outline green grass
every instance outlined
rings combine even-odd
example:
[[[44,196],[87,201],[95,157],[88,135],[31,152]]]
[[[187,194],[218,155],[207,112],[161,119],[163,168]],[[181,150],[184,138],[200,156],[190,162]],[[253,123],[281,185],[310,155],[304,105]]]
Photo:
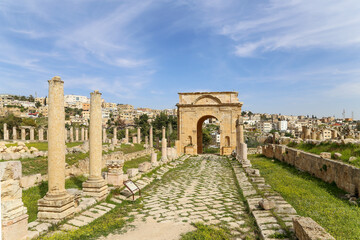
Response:
[[[280,193],[296,210],[299,215],[310,217],[318,223],[337,239],[360,239],[360,227],[359,223],[360,217],[360,208],[349,204],[347,200],[340,199],[346,193],[332,184],[326,183],[314,177],[307,173],[301,172],[291,166],[276,160],[273,162],[269,159],[259,155],[248,155],[254,167],[260,170],[261,174],[274,190]]]
[[[220,152],[220,148],[204,148],[203,151],[203,153],[215,154],[219,154]]]
[[[48,189],[48,182],[43,182],[38,186],[36,186],[23,191],[22,195],[22,199],[24,203],[25,207],[27,207],[29,218],[29,222],[35,221],[37,217],[37,210],[38,212],[37,202],[40,198],[44,197]],[[80,177],[74,177],[66,180],[65,185],[66,188],[74,188],[81,189],[82,187],[82,183],[87,179],[83,176],[78,176]]]
[[[121,144],[121,146],[119,150],[123,152],[125,153],[123,154],[131,153],[143,150],[145,149],[142,144],[134,144],[134,146],[129,145],[125,144]]]
[[[66,163],[70,164],[68,165],[73,165],[77,163],[77,162],[86,158],[89,157],[89,152],[84,153],[80,152],[75,152],[77,153],[66,154]]]
[[[40,151],[47,151],[48,149],[48,143],[46,142],[34,142],[32,143],[26,143],[25,145],[29,148],[34,147],[38,149]],[[67,148],[69,148],[81,145],[83,143],[81,142],[68,142],[70,143],[66,143]],[[19,144],[15,143],[10,143],[12,144],[6,144],[6,147],[16,146]]]
[[[302,143],[298,144],[294,143],[291,143],[287,146],[291,147],[296,148],[303,151],[315,154],[319,154],[322,152],[331,152],[332,154],[332,159],[335,153],[337,152],[342,154],[342,156],[340,160],[346,163],[353,165],[357,167],[360,167],[360,145],[358,144],[354,144],[350,143],[346,144],[328,143],[321,143],[318,145],[310,143]],[[350,162],[348,161],[351,156],[353,156],[357,157],[357,160]]]
[[[139,165],[144,162],[150,162],[151,160],[151,156],[149,155],[147,155],[145,156],[133,159],[129,161],[126,161],[124,164],[123,170],[125,174],[126,173],[128,169],[133,168],[138,168]]]
[[[201,223],[196,223],[191,225],[196,226],[196,230],[182,235],[180,240],[228,240],[232,239],[231,236],[230,231],[227,229],[213,226],[205,225]]]

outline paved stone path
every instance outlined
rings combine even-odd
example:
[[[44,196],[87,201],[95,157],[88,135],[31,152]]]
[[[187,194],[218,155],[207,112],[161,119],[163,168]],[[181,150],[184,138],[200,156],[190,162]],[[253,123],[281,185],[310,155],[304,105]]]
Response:
[[[247,215],[236,185],[231,166],[226,158],[213,155],[201,155],[203,156],[189,158],[185,163],[180,165],[163,176],[163,178],[144,193],[143,208],[131,213],[135,218],[135,222],[140,220],[146,222],[151,222],[154,229],[156,228],[156,223],[161,224],[180,224],[195,222],[203,222],[206,224],[223,224],[231,229],[234,235],[241,238],[251,231],[247,224]],[[131,239],[129,237],[136,239],[136,232],[142,232],[135,226],[131,233],[125,233],[122,237],[111,236],[112,239]]]

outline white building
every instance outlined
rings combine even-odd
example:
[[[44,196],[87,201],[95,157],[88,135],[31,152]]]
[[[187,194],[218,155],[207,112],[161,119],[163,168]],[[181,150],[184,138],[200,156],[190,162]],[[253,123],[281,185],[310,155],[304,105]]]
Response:
[[[76,103],[80,102],[81,103],[90,103],[90,99],[88,97],[79,95],[65,95],[64,98],[65,103],[70,104],[70,105]]]
[[[278,130],[281,131],[286,131],[288,128],[288,122],[286,121],[279,121],[278,124]]]
[[[272,123],[268,122],[258,122],[256,125],[257,129],[258,129],[262,132],[270,132],[272,129]]]

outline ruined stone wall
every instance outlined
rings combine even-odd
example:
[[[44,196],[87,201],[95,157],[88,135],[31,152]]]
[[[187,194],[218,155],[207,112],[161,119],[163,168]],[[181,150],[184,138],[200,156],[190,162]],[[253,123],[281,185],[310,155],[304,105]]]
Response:
[[[320,157],[319,155],[309,153],[299,150],[281,145],[275,145],[271,144],[269,145],[263,146],[263,153],[266,157],[270,158],[274,158],[292,165],[298,169],[309,173],[319,178],[328,183],[334,182],[339,188],[344,190],[352,194],[359,194],[360,188],[360,169],[350,165],[337,161]]]

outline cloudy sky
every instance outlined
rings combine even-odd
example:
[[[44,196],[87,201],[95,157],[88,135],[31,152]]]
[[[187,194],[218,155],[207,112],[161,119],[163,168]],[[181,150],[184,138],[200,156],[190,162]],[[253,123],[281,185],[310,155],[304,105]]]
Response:
[[[239,91],[239,100],[244,102],[244,109],[256,112],[295,114],[335,115],[340,117],[344,108],[349,118],[353,110],[356,120],[360,118],[360,0],[286,0],[255,1],[251,0],[127,0],[75,0],[50,1],[46,0],[0,0],[0,93],[47,95],[47,80],[56,75],[61,76],[65,83],[65,94],[89,95],[92,90],[99,89],[106,101],[132,104],[137,107],[172,108],[178,101],[178,92],[199,91]]]

